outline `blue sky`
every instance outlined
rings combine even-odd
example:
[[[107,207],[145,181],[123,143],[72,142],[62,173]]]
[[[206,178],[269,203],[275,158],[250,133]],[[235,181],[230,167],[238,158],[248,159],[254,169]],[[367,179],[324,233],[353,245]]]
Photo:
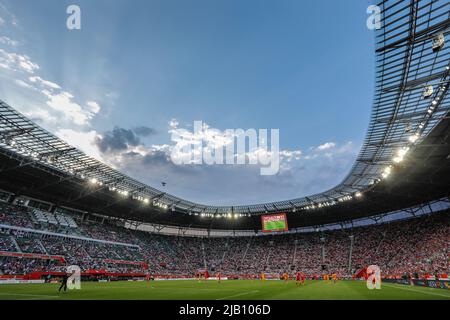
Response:
[[[369,120],[373,92],[374,70],[373,32],[366,28],[368,1],[355,0],[337,1],[252,1],[164,0],[160,1],[90,0],[72,1],[50,0],[31,1],[21,0],[0,0],[0,98],[36,121],[42,126],[99,159],[147,183],[190,200],[214,204],[242,204],[287,199],[322,191],[340,182],[348,172],[362,143]],[[230,128],[280,128],[280,148],[285,151],[280,174],[270,177],[262,177],[254,166],[175,166],[167,156],[172,143],[169,131],[175,128],[190,128],[195,120],[201,120],[213,128],[224,130]],[[75,3],[81,7],[82,30],[66,29],[66,7]],[[164,188],[161,181],[168,182]]]

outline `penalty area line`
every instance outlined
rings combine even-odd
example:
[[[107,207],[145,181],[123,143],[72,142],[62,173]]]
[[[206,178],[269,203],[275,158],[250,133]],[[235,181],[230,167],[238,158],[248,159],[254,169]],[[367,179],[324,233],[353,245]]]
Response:
[[[422,293],[430,295],[445,297],[449,299],[450,299],[450,295],[448,295],[432,292],[423,291],[419,290],[415,290],[411,288],[401,287],[384,283],[383,282],[382,286],[387,286],[392,288],[396,288],[402,290],[410,291],[418,293]]]
[[[224,300],[237,297],[253,293],[256,293],[260,291],[258,290],[252,290],[254,291],[250,291],[242,293],[237,294],[224,297],[216,299],[217,300]]]

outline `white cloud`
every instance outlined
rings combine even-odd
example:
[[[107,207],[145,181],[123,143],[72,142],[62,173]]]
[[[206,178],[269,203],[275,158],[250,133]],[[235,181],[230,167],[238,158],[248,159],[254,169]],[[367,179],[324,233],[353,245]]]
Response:
[[[0,43],[5,44],[11,46],[17,46],[19,44],[18,41],[13,40],[6,36],[1,36],[0,39]],[[2,24],[1,21],[1,17],[0,20],[0,25]]]
[[[90,114],[84,110],[81,106],[73,101],[73,95],[68,92],[64,91],[54,94],[47,90],[43,90],[42,93],[48,97],[47,105],[54,109],[54,110],[63,113],[67,117],[71,119],[76,125],[87,125]]]
[[[53,82],[46,80],[45,80],[38,76],[31,76],[30,78],[29,76],[29,81],[33,82],[34,83],[38,83],[45,87],[52,89],[61,89],[61,87],[57,84]]]
[[[0,48],[0,68],[8,70],[9,74],[0,81],[7,83],[9,81],[15,85],[30,91],[25,93],[21,92],[17,100],[20,101],[19,110],[31,116],[35,119],[39,119],[41,125],[45,126],[50,130],[54,129],[79,127],[79,130],[87,130],[90,126],[90,121],[100,110],[100,105],[96,102],[89,99],[85,105],[81,105],[73,95],[63,88],[57,83],[44,78],[37,73],[40,69],[39,65],[35,62],[27,55],[14,52],[9,52]],[[12,43],[15,41],[9,38],[2,37],[3,41]]]
[[[332,142],[327,142],[323,144],[318,146],[317,149],[323,151],[323,150],[327,150],[335,147],[336,145],[336,143]]]
[[[0,15],[1,13],[4,18],[0,17],[0,25],[4,24],[7,20],[12,25],[16,27],[17,27],[19,23],[18,20],[15,15],[10,12],[3,4],[0,4]]]
[[[179,123],[176,119],[171,119],[169,122],[169,128],[174,129],[176,129],[178,127]]]
[[[47,125],[57,125],[60,123],[60,119],[57,117],[55,117],[54,113],[51,113],[47,110],[41,108],[37,106],[34,106],[31,110],[23,112],[25,113],[23,114],[34,121],[42,122],[46,124]]]
[[[103,161],[100,152],[95,143],[98,133],[91,128],[91,120],[101,109],[100,104],[86,97],[76,97],[56,82],[48,80],[41,74],[40,66],[27,55],[11,49],[0,48],[0,86],[5,87],[6,94],[3,98],[15,108],[26,116],[69,143],[82,150],[87,154]],[[7,37],[0,37],[0,43],[12,46],[19,42]],[[17,23],[17,20],[12,17],[5,16],[5,23]],[[0,16],[4,13],[0,2]],[[79,101],[87,101],[84,105]]]
[[[201,165],[175,165],[171,160],[170,154],[172,149],[172,145],[146,145],[131,146],[127,149],[112,153],[102,154],[106,162],[111,164],[119,170],[137,178],[142,181],[155,186],[161,181],[167,181],[166,191],[187,199],[207,204],[222,205],[237,205],[245,203],[258,203],[262,201],[266,202],[293,198],[313,194],[332,187],[340,182],[351,167],[357,151],[350,142],[341,146],[336,144],[332,158],[328,157],[325,152],[318,152],[316,147],[305,155],[299,150],[280,150],[280,157],[281,161],[279,174],[275,176],[261,176],[258,167],[250,165],[215,166]],[[264,150],[254,150],[249,156],[261,152],[271,152]]]
[[[93,101],[88,101],[86,104],[92,113],[97,114],[101,109],[101,108],[97,102]]]
[[[83,132],[77,130],[69,129],[59,129],[55,134],[62,139],[67,142],[71,145],[76,147],[82,150],[87,154],[101,161],[103,161],[102,157],[95,143],[95,141],[99,136],[96,131],[92,130],[91,131]]]
[[[300,160],[302,155],[302,151],[300,150],[281,150],[280,153],[280,158],[285,160],[289,162],[296,160]]]
[[[38,64],[32,62],[28,56],[8,52],[0,48],[0,63],[7,66],[7,68],[12,70],[23,71],[32,74],[40,68]]]
[[[24,88],[31,89],[33,89],[33,87],[24,81],[20,79],[16,79],[15,82],[18,85]]]
[[[351,167],[357,153],[357,148],[350,142],[341,145],[335,142],[325,143],[311,148],[304,152],[300,150],[280,150],[280,170],[276,176],[261,176],[259,167],[254,165],[177,165],[171,161],[171,154],[173,150],[173,144],[160,144],[146,145],[141,142],[137,144],[129,144],[126,148],[100,153],[104,161],[121,171],[151,185],[156,186],[162,181],[167,181],[166,191],[187,199],[207,204],[222,205],[234,205],[259,202],[293,198],[316,193],[332,187],[340,182]],[[196,133],[181,127],[177,120],[170,120],[168,133],[176,131],[191,143],[198,143],[202,138],[213,145],[226,145],[227,141],[219,134],[224,132],[206,125],[205,132]],[[272,152],[259,148],[247,152],[246,157],[259,157],[261,153],[266,154]]]
[[[10,66],[4,63],[1,63],[0,61],[0,68],[6,69],[7,70],[11,70]]]

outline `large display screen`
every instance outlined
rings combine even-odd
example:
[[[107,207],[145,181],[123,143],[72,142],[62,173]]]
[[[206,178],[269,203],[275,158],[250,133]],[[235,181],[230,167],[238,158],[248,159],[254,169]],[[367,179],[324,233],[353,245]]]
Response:
[[[288,229],[286,214],[282,213],[279,214],[267,215],[265,215],[261,216],[262,226],[263,233],[264,232],[272,232],[287,231]]]

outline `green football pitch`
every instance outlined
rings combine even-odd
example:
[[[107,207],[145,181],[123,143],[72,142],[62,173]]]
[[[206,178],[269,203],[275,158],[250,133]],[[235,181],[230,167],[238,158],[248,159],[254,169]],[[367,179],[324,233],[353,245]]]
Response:
[[[365,299],[369,300],[386,299],[443,299],[450,300],[450,290],[401,285],[397,284],[383,283],[381,290],[368,290],[364,281],[340,281],[335,284],[325,281],[307,281],[304,286],[297,287],[293,280],[286,283],[282,281],[234,280],[223,281],[219,284],[213,280],[200,282],[194,281],[162,281],[140,282],[111,282],[107,283],[83,282],[80,290],[71,290],[66,293],[57,293],[58,284],[30,284],[0,285],[0,300],[14,300],[18,299],[33,300],[50,300],[79,299],[89,300],[96,299],[135,299],[176,300],[181,299],[204,300],[227,300],[302,299],[347,299],[356,300]]]

